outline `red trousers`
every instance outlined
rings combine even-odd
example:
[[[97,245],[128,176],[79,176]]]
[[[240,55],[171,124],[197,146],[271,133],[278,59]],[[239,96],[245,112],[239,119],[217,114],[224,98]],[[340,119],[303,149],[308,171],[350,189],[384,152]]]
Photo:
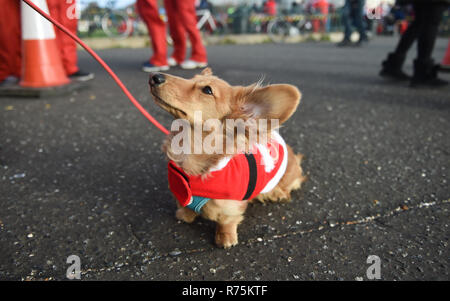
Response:
[[[168,18],[170,33],[174,43],[174,50],[172,57],[179,63],[183,62],[186,58],[186,49],[187,47],[186,34],[189,38],[192,49],[190,59],[200,62],[207,62],[207,56],[206,49],[203,44],[199,30],[197,28],[197,20],[195,8],[195,0],[164,0],[164,3]],[[146,24],[152,41],[153,55],[149,62],[155,65],[167,65],[167,54],[166,29],[165,24],[160,18],[157,5],[156,0],[137,0],[137,8],[141,17]]]
[[[67,75],[70,75],[78,71],[79,69],[77,65],[77,46],[76,42],[63,32],[55,27],[56,38],[61,54],[63,65]],[[77,30],[77,25],[78,21],[76,17],[74,18],[69,18],[68,15],[70,16],[74,12],[70,11],[74,6],[76,0],[47,0],[48,5],[50,14],[53,17],[64,26],[70,30],[71,32],[76,34]]]
[[[4,80],[6,77],[11,76],[20,77],[21,71],[21,38],[20,15],[20,1],[0,0],[0,78],[0,82]]]
[[[9,76],[13,76],[20,77],[21,73],[21,36],[20,1],[12,0],[0,0],[0,82]],[[77,62],[76,43],[62,32],[55,27],[57,41],[61,54],[65,71],[69,75],[78,71]],[[76,2],[69,0],[47,0],[50,14],[53,17],[73,32],[76,33],[77,27],[77,18],[69,19],[67,16],[67,10]]]
[[[153,51],[153,55],[150,59],[150,63],[154,65],[160,66],[167,65],[167,56],[166,27],[164,21],[160,18],[158,9],[157,0],[137,0],[136,5],[138,13],[145,23],[148,29],[149,34],[151,38],[152,47]]]

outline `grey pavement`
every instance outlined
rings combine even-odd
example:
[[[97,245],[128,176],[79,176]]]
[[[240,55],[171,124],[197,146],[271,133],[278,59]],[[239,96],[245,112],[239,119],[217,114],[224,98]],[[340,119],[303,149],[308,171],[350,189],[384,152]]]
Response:
[[[265,76],[265,83],[288,83],[297,85],[304,95],[299,109],[280,131],[286,141],[297,151],[305,154],[304,169],[310,178],[302,190],[293,194],[293,202],[285,204],[251,204],[239,229],[239,244],[228,251],[214,247],[214,223],[200,219],[189,225],[177,221],[174,215],[176,207],[167,185],[166,161],[161,149],[162,135],[134,107],[98,64],[85,53],[80,51],[80,67],[97,75],[88,88],[65,96],[42,99],[0,98],[0,280],[66,279],[67,257],[73,254],[80,257],[82,280],[367,280],[368,255],[377,255],[381,261],[381,280],[450,280],[449,249],[450,87],[438,90],[408,88],[407,84],[389,82],[378,77],[380,62],[396,43],[396,38],[377,38],[363,48],[338,48],[330,43],[235,45],[208,46],[209,62],[215,73],[232,84],[250,84]],[[148,92],[148,75],[140,71],[140,64],[148,58],[150,49],[107,49],[98,52],[113,68],[131,91],[155,117],[168,127],[171,120],[169,115],[154,105]],[[440,61],[445,51],[448,40],[438,39],[434,55]],[[168,72],[189,78],[196,72],[174,69]],[[405,69],[410,74],[415,48],[409,54]],[[449,74],[441,76],[450,81]]]

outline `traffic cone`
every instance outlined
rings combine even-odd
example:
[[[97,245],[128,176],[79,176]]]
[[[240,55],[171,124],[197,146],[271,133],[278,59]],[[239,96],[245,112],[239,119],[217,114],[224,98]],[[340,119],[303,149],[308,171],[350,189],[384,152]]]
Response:
[[[63,66],[60,51],[57,44],[55,33],[52,23],[47,20],[22,1],[21,6],[22,47],[22,76],[20,86],[24,87],[41,88],[59,86],[70,83]],[[49,12],[46,0],[33,0],[34,4],[47,13]]]
[[[450,71],[450,39],[448,45],[448,46],[445,54],[443,59],[441,63],[441,69],[448,71]]]

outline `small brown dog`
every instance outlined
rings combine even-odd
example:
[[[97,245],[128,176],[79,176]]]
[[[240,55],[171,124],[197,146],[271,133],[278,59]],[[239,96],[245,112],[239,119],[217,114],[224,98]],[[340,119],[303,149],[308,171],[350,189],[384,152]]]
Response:
[[[289,201],[291,191],[300,188],[305,179],[301,166],[302,155],[294,153],[277,132],[276,128],[287,120],[295,111],[300,101],[301,94],[295,86],[284,84],[261,86],[257,84],[245,87],[241,86],[232,86],[212,74],[211,68],[206,68],[200,74],[188,79],[160,73],[151,73],[149,81],[151,94],[158,105],[179,120],[184,120],[188,128],[183,151],[175,148],[179,145],[181,132],[186,133],[186,129],[181,130],[172,126],[172,130],[164,144],[164,149],[169,159],[169,187],[178,201],[177,218],[191,224],[198,215],[217,223],[215,241],[218,246],[228,248],[238,243],[237,227],[242,221],[248,202],[254,199],[262,201]],[[243,120],[248,127],[240,132],[227,123],[231,121]],[[268,136],[268,143],[256,144],[251,140],[251,128],[258,138]],[[206,149],[197,150],[199,145],[204,145],[208,139],[215,152]],[[262,126],[261,120],[277,120],[275,124]],[[195,130],[198,125],[202,129],[200,135],[196,135]],[[217,122],[207,125],[209,119]],[[231,136],[232,143],[227,142]]]

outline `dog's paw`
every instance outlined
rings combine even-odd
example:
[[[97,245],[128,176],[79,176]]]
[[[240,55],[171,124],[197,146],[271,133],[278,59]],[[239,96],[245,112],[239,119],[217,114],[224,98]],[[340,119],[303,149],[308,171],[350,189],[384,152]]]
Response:
[[[238,244],[238,240],[237,233],[230,233],[222,232],[218,232],[217,234],[216,232],[215,241],[217,246],[225,249],[229,248]]]
[[[176,218],[187,223],[192,223],[195,219],[197,217],[197,213],[187,208],[184,207],[182,208],[177,209],[176,214]]]

